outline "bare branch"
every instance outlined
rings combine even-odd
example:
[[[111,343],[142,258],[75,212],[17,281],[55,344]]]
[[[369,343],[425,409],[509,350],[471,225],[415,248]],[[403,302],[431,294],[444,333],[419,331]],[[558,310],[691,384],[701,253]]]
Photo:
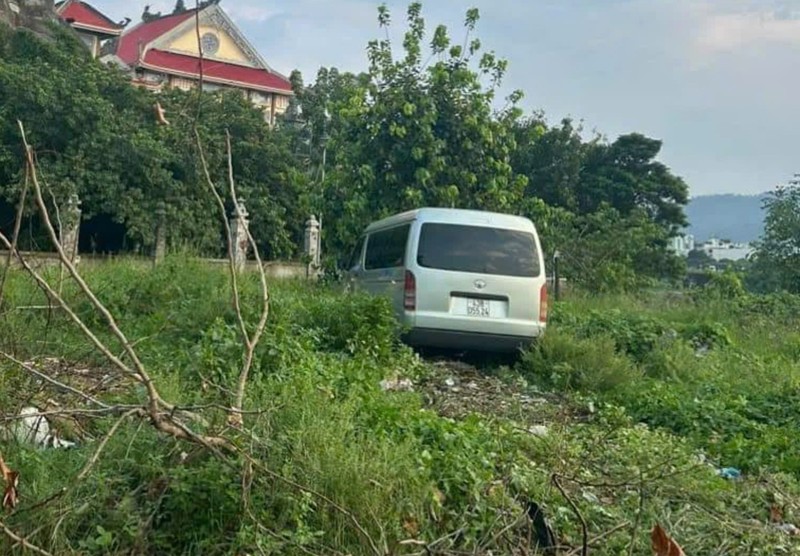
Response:
[[[51,222],[38,179],[32,150],[27,141],[23,124],[18,120],[18,124],[26,154],[26,161],[33,185],[37,203],[40,210],[43,222],[52,242],[58,251],[59,258],[81,290],[89,299],[93,306],[104,318],[112,333],[122,345],[126,354],[132,361],[134,368],[130,368],[110,351],[72,310],[69,305],[26,261],[4,236],[0,232],[0,240],[10,249],[14,251],[25,269],[59,304],[97,348],[118,368],[136,379],[146,387],[148,401],[148,417],[155,428],[160,431],[176,438],[193,442],[211,448],[230,449],[230,441],[220,437],[207,437],[196,433],[174,418],[175,407],[162,399],[153,381],[127,338],[108,309],[99,300],[68,258]]]
[[[4,522],[0,521],[0,527],[7,537],[29,550],[41,556],[53,556],[52,554],[32,544],[26,539],[20,536],[10,529]]]
[[[119,358],[115,356],[83,322],[66,302],[34,268],[29,263],[18,250],[14,249],[11,243],[5,235],[0,232],[0,242],[8,249],[12,250],[16,255],[19,262],[26,271],[48,295],[50,298],[55,300],[58,304],[91,342],[109,361],[121,370],[141,383],[141,377],[132,369]]]
[[[269,314],[269,293],[266,275],[257,245],[249,229],[246,230],[247,240],[255,255],[261,288],[262,310],[252,338],[248,332],[242,311],[234,251],[234,240],[232,231],[228,221],[223,198],[218,192],[211,176],[198,130],[195,127],[195,136],[202,168],[209,188],[218,206],[225,230],[227,243],[229,272],[231,277],[233,303],[244,348],[243,361],[228,421],[232,426],[241,427],[243,423],[242,410],[248,380],[257,346],[265,330]],[[236,192],[233,165],[231,138],[230,134],[226,129],[226,140],[229,188],[230,195],[235,207],[239,208],[239,200]]]
[[[588,527],[585,519],[574,501],[566,492],[558,480],[558,475],[554,473],[551,477],[553,483],[566,500],[581,523],[582,533],[582,541],[581,556],[588,556],[588,547],[589,543],[588,534]]]
[[[240,305],[240,298],[238,288],[238,280],[235,266],[233,238],[232,231],[227,216],[224,201],[217,190],[211,177],[198,129],[195,127],[195,136],[200,160],[208,186],[218,206],[225,230],[227,243],[227,248],[229,267],[231,278],[233,301],[241,334],[244,341],[248,342],[248,336]]]
[[[114,424],[108,432],[103,438],[92,456],[78,475],[75,481],[80,481],[84,479],[95,465],[110,439],[111,439],[124,421],[142,410],[140,409],[136,409],[127,412],[120,417]]]
[[[241,427],[242,423],[241,410],[243,406],[246,387],[256,348],[265,330],[269,314],[269,291],[265,272],[257,245],[249,229],[245,229],[247,238],[256,259],[261,287],[262,303],[262,309],[258,324],[252,338],[247,337],[245,329],[245,358],[238,382],[236,396],[232,410],[239,412],[232,415],[234,423]],[[226,130],[226,138],[229,180],[230,193],[235,206],[239,207],[239,202],[237,197],[233,172],[233,162],[230,131]],[[239,319],[243,320],[240,314]]]
[[[0,357],[4,358],[29,373],[57,387],[72,393],[95,405],[105,409],[110,409],[109,405],[79,390],[50,377],[26,363],[21,361],[10,355],[4,352],[0,351]]]
[[[0,418],[0,423],[9,423],[34,417],[46,417],[80,416],[93,417],[117,414],[134,409],[141,409],[141,406],[127,405],[121,405],[98,409],[63,409],[48,411],[42,411],[35,413],[27,413],[23,415],[13,415]]]
[[[195,5],[195,28],[199,59],[199,76],[196,121],[200,119],[201,111],[204,80],[204,54],[202,44],[200,29],[200,0],[196,0]]]
[[[18,124],[26,154],[26,158],[30,173],[36,199],[41,214],[42,220],[53,244],[56,248],[62,262],[80,288],[89,299],[94,307],[105,319],[112,333],[120,342],[125,350],[148,393],[150,413],[154,418],[158,411],[161,399],[153,382],[126,336],[121,330],[113,316],[99,300],[83,279],[67,256],[49,217],[49,213],[43,199],[31,148],[27,141],[24,126],[20,120]]]

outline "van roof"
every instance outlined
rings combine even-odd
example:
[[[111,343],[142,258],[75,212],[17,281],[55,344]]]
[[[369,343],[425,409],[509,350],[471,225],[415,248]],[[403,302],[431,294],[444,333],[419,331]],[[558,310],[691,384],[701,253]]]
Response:
[[[365,233],[417,220],[435,222],[471,225],[489,225],[518,230],[535,231],[535,227],[531,221],[524,217],[501,213],[476,210],[462,209],[425,207],[393,215],[372,223],[366,228]]]

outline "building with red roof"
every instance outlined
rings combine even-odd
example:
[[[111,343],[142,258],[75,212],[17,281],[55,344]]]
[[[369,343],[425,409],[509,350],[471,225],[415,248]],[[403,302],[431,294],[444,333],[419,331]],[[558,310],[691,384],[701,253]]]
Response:
[[[268,65],[216,1],[198,8],[164,16],[148,14],[141,23],[127,30],[113,42],[102,60],[115,63],[128,70],[134,83],[155,91],[170,87],[188,90],[197,87],[202,78],[203,90],[234,89],[242,91],[253,104],[264,110],[266,120],[273,124],[277,115],[285,112],[293,93],[289,80]]]
[[[90,50],[94,58],[98,56],[104,43],[120,36],[129,20],[119,23],[115,22],[92,6],[80,0],[66,0],[55,5],[56,12],[60,19],[70,25]]]

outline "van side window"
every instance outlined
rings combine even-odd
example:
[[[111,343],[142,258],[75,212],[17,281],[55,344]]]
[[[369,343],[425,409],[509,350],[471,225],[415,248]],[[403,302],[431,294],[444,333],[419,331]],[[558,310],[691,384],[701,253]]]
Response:
[[[356,245],[352,251],[347,261],[347,269],[351,270],[359,265],[360,261],[365,238],[363,235],[359,239]]]
[[[403,266],[410,227],[410,224],[405,225],[373,233],[368,236],[364,269],[369,270],[391,268]]]

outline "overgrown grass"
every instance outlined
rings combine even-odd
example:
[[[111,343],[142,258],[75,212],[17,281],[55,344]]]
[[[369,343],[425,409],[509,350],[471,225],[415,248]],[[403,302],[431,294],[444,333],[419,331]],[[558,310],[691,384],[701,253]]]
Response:
[[[577,298],[558,307],[549,336],[526,356],[521,368],[534,380],[552,387],[568,388],[624,408],[633,418],[689,439],[693,445],[707,452],[721,466],[735,466],[752,473],[778,471],[800,476],[800,447],[795,440],[800,420],[800,299],[789,296],[719,298],[711,289],[707,298],[702,293],[690,298]]]
[[[781,330],[764,323],[748,328],[764,310],[756,303],[708,305],[667,300],[577,299],[560,306],[546,341],[526,356],[518,369],[540,387],[573,391],[562,419],[549,422],[546,436],[529,434],[526,423],[486,415],[450,420],[426,408],[424,396],[414,392],[382,392],[379,382],[398,375],[417,381],[433,370],[398,341],[399,331],[384,300],[342,295],[319,285],[275,281],[268,330],[258,352],[246,402],[253,437],[241,436],[236,442],[282,479],[157,434],[146,422],[132,420],[122,425],[84,481],[73,480],[98,445],[90,440],[69,451],[36,449],[12,442],[3,446],[3,456],[21,475],[21,509],[3,519],[8,526],[56,554],[371,554],[370,549],[351,519],[318,496],[294,489],[286,480],[297,482],[345,507],[388,554],[416,553],[422,548],[405,540],[433,543],[432,553],[507,553],[528,544],[531,531],[525,511],[532,501],[542,506],[562,544],[581,545],[579,522],[550,479],[556,472],[588,522],[591,537],[616,529],[593,546],[596,554],[624,554],[633,540],[636,554],[648,552],[648,527],[663,522],[689,553],[774,554],[789,553],[792,539],[767,524],[771,497],[781,497],[786,520],[795,518],[793,500],[800,496],[790,444],[798,410],[790,387],[797,374],[797,333],[791,330],[791,314]],[[168,399],[185,406],[230,403],[224,388],[235,376],[242,355],[225,271],[178,257],[157,268],[116,263],[87,270],[87,279],[114,312]],[[22,358],[44,355],[93,368],[108,367],[61,312],[22,308],[44,305],[44,296],[17,272],[9,284],[0,345]],[[0,405],[7,416],[30,402],[28,393],[42,389],[19,369],[0,363]],[[64,285],[68,298],[99,334],[119,350],[94,312],[73,285]],[[251,275],[243,279],[242,292],[248,323],[256,320],[258,287]],[[739,483],[717,477],[717,462],[741,466],[754,475]],[[114,419],[91,419],[83,423],[98,439],[112,426]],[[211,429],[223,425],[224,412],[207,411]],[[134,389],[106,395],[122,400],[142,395]],[[2,537],[1,553],[21,553]],[[696,350],[711,344],[708,354],[699,359]],[[32,401],[60,394],[47,390]],[[703,450],[718,459],[704,464]],[[37,507],[66,486],[67,492]]]

